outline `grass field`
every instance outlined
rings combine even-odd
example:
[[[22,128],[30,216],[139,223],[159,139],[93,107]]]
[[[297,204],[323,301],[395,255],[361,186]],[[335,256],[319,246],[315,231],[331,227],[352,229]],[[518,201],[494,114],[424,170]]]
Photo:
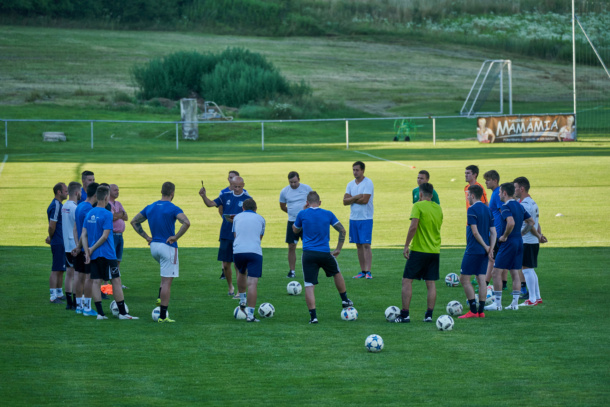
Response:
[[[3,310],[0,320],[0,399],[12,406],[83,404],[88,405],[316,405],[609,405],[610,397],[608,305],[610,250],[610,179],[610,145],[605,134],[583,137],[576,143],[481,146],[472,141],[452,141],[452,125],[464,131],[471,123],[447,123],[440,143],[433,147],[428,126],[414,143],[391,143],[392,123],[350,123],[350,147],[345,149],[345,123],[268,124],[264,151],[260,151],[260,125],[215,125],[197,142],[182,142],[176,151],[174,127],[96,124],[95,150],[90,149],[90,125],[9,123],[9,145],[0,147],[0,267]],[[133,63],[177,49],[218,50],[237,45],[264,52],[293,79],[311,78],[319,96],[342,100],[360,110],[388,114],[447,114],[458,109],[485,50],[412,44],[380,45],[342,39],[266,39],[167,33],[142,33],[0,27],[0,118],[58,118],[175,120],[175,114],[106,105],[116,92],[132,92],[127,70]],[[383,312],[389,305],[400,305],[400,283],[405,261],[401,254],[411,211],[410,193],[420,169],[427,169],[439,194],[445,218],[442,231],[441,276],[459,270],[465,242],[464,167],[474,163],[484,172],[495,168],[506,182],[524,174],[532,181],[532,196],[540,206],[542,228],[550,242],[541,248],[538,271],[544,306],[490,315],[484,320],[457,320],[453,332],[442,332],[420,321],[425,309],[425,286],[415,283],[411,325],[385,323]],[[158,292],[159,270],[142,239],[128,228],[122,270],[127,305],[140,321],[93,321],[47,303],[50,250],[44,243],[47,227],[46,212],[55,182],[77,180],[84,169],[94,170],[98,182],[118,183],[123,204],[130,217],[159,197],[161,184],[168,179],[177,185],[175,201],[185,212],[193,225],[180,241],[181,277],[175,281],[169,313],[178,323],[161,327],[149,318]],[[286,296],[285,214],[278,207],[279,193],[292,169],[321,195],[323,205],[347,225],[350,211],[340,203],[351,176],[351,164],[358,159],[367,162],[366,175],[375,182],[375,225],[373,237],[373,281],[351,280],[359,270],[355,246],[347,243],[338,260],[360,319],[350,324],[339,319],[339,298],[330,280],[322,279],[316,293],[320,325],[310,327],[304,296]],[[237,303],[226,295],[226,283],[218,280],[220,265],[215,259],[220,219],[215,209],[205,208],[198,194],[202,179],[210,192],[223,189],[229,169],[239,170],[267,223],[264,247],[264,273],[259,286],[259,302],[273,302],[277,315],[254,326],[233,320],[231,313]],[[533,60],[524,62],[521,108],[548,110],[569,106],[568,66]],[[463,290],[438,284],[437,317],[451,299],[464,302]],[[367,354],[363,342],[370,333],[382,335],[386,348],[379,354]],[[67,131],[69,142],[42,144],[39,133],[51,130]],[[404,81],[412,72],[420,81]]]

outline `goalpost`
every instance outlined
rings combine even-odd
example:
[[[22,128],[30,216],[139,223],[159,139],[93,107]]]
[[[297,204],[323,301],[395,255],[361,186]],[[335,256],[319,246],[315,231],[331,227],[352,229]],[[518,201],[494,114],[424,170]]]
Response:
[[[505,69],[508,80],[508,96],[509,114],[513,114],[512,95],[512,65],[510,60],[485,60],[482,65],[469,92],[460,112],[461,116],[504,114],[504,73]],[[487,101],[495,87],[495,85],[499,80],[499,103],[497,111],[483,111]]]

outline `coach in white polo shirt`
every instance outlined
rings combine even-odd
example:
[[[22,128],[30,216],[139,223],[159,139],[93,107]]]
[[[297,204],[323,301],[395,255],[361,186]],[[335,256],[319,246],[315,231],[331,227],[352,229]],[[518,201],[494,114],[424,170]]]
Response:
[[[166,181],[162,186],[161,192],[162,196],[160,200],[149,205],[145,208],[132,219],[131,224],[136,232],[149,243],[152,257],[160,264],[161,284],[157,303],[160,307],[159,323],[167,323],[176,322],[167,316],[167,312],[173,279],[179,276],[179,264],[177,240],[189,229],[190,223],[182,209],[172,203],[175,192],[175,184]],[[148,236],[142,228],[141,223],[148,220],[152,237]],[[177,219],[181,224],[179,231],[175,234],[175,223]]]
[[[256,203],[253,199],[249,198],[243,202],[243,212],[237,214],[233,220],[233,231],[234,235],[233,248],[234,263],[238,271],[237,283],[240,300],[240,307],[246,310],[247,317],[246,322],[260,322],[254,316],[254,309],[256,305],[258,280],[262,275],[262,266],[263,260],[261,243],[265,230],[265,222],[264,218],[256,213],[257,208]]]
[[[287,278],[295,278],[296,256],[296,248],[300,237],[302,240],[302,232],[295,234],[292,227],[300,210],[303,210],[307,197],[308,193],[312,191],[311,187],[305,184],[300,183],[300,179],[299,174],[295,171],[291,171],[288,175],[289,185],[282,189],[279,200],[281,210],[288,214],[288,219],[286,233],[286,242],[288,245],[288,261],[290,269]]]
[[[351,206],[349,230],[349,243],[356,243],[361,272],[353,278],[361,278],[372,279],[371,269],[372,261],[372,255],[371,246],[373,223],[373,203],[374,191],[373,182],[368,178],[364,176],[365,164],[360,161],[356,161],[352,166],[354,178],[347,186],[343,200],[343,204]]]

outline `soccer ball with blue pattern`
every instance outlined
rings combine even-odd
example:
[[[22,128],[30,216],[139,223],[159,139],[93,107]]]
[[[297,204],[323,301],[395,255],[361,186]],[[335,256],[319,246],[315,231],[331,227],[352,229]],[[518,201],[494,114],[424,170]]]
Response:
[[[384,342],[380,335],[375,334],[372,334],[367,337],[365,341],[365,345],[366,349],[370,352],[376,353],[381,351],[382,350],[384,346]]]
[[[300,283],[296,281],[292,281],[288,283],[287,287],[287,291],[289,295],[299,295],[302,291],[302,287]]]
[[[235,319],[240,320],[245,320],[247,317],[247,315],[245,311],[240,308],[242,307],[238,306],[237,306],[234,311],[233,315]]]
[[[275,310],[274,306],[272,304],[268,303],[262,303],[259,307],[258,312],[260,316],[265,318],[269,318],[273,317]]]
[[[113,300],[110,304],[110,309],[113,315],[113,316],[118,318],[119,314],[119,310],[118,305],[117,305],[115,300]],[[125,310],[128,315],[129,311],[127,304],[125,304]]]
[[[446,308],[447,313],[452,316],[457,316],[461,315],[463,311],[463,307],[461,303],[458,301],[453,301],[449,302]]]
[[[454,325],[454,321],[452,317],[448,315],[442,315],[437,318],[436,324],[437,328],[442,331],[451,331]]]
[[[152,312],[152,318],[154,322],[157,322],[160,316],[160,308],[159,306],[155,308],[154,308]],[[166,318],[169,318],[169,311],[166,311]]]
[[[355,320],[358,318],[358,314],[357,310],[353,307],[347,307],[349,308],[344,308],[341,312],[341,317],[343,320],[350,321]]]
[[[400,317],[400,309],[396,306],[389,306],[385,311],[385,317],[388,322],[395,322],[396,318]]]
[[[447,286],[451,287],[455,287],[459,286],[459,278],[457,274],[455,273],[449,273],[445,278],[445,282]]]

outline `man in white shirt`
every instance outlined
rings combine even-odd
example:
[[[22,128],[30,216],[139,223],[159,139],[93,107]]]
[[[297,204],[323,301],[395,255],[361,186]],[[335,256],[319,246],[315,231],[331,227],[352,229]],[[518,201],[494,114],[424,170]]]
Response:
[[[288,219],[286,233],[286,242],[288,245],[288,261],[290,269],[286,278],[295,278],[296,256],[296,249],[299,239],[302,238],[302,233],[295,234],[292,227],[299,211],[303,210],[306,203],[308,193],[312,191],[311,187],[305,184],[300,183],[300,179],[299,174],[295,171],[291,171],[288,175],[289,185],[282,189],[279,200],[281,210],[288,214]]]
[[[238,271],[237,282],[240,299],[240,307],[246,311],[246,322],[260,322],[254,315],[254,309],[256,305],[258,280],[262,275],[262,266],[263,260],[261,243],[265,230],[265,222],[264,218],[256,213],[257,208],[256,203],[253,199],[249,198],[243,202],[243,212],[236,215],[233,220],[233,232],[234,236],[233,247],[233,251],[234,263]]]
[[[81,184],[77,182],[70,182],[68,188],[68,201],[63,205],[61,210],[62,214],[62,232],[64,244],[66,268],[65,282],[66,296],[67,301],[66,310],[76,310],[76,297],[74,280],[75,276],[75,270],[74,266],[75,260],[71,252],[76,246],[76,241],[75,236],[79,236],[76,232],[75,215],[77,204],[80,199],[81,193]]]
[[[347,186],[343,201],[344,206],[350,205],[351,209],[350,215],[349,236],[349,243],[356,243],[361,272],[353,278],[361,278],[372,279],[371,271],[372,257],[371,245],[373,224],[373,201],[374,191],[373,182],[368,178],[364,176],[365,164],[360,161],[356,161],[352,166],[354,178]]]

